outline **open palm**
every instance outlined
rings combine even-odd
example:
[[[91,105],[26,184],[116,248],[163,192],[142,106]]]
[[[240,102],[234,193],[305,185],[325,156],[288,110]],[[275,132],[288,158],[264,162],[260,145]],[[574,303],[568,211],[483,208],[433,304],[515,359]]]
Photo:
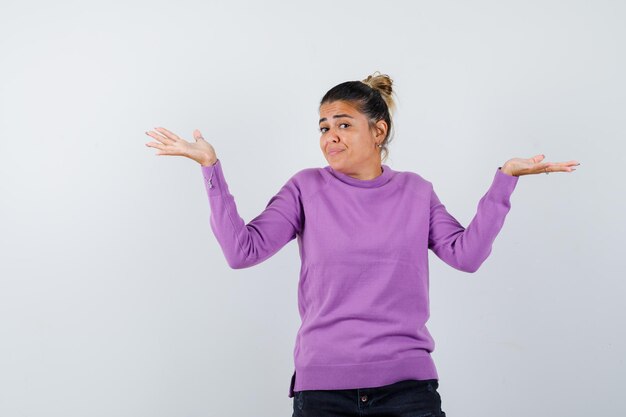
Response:
[[[542,162],[546,155],[540,154],[528,159],[522,158],[513,158],[507,161],[502,167],[503,170],[511,175],[517,176],[535,174],[558,172],[571,172],[577,169],[571,167],[581,165],[578,161],[573,160],[566,162]]]
[[[201,133],[198,129],[194,130],[193,135],[196,142],[189,142],[166,129],[161,127],[154,128],[157,132],[150,131],[144,132],[149,136],[159,141],[146,143],[147,146],[159,149],[158,155],[164,155],[183,156],[194,160],[202,165],[209,165],[215,162],[217,159],[213,146],[204,139]]]

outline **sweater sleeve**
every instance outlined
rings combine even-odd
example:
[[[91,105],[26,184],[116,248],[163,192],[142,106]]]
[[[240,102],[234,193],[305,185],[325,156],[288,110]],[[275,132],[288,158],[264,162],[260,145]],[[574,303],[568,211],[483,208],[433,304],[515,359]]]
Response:
[[[433,189],[431,190],[430,211],[429,248],[443,261],[456,269],[466,272],[476,272],[492,251],[492,245],[504,222],[505,218],[511,207],[510,198],[520,177],[506,174],[498,168],[489,189],[479,202],[475,216],[465,229],[453,216],[449,214]]]
[[[256,217],[246,224],[238,213],[234,197],[230,192],[222,170],[222,162],[218,159],[214,165],[201,167],[210,206],[210,226],[225,256],[228,265],[234,269],[238,269],[250,267],[262,262],[273,255],[301,232],[302,216],[300,193],[294,177],[290,178],[277,193],[271,198],[263,211]]]

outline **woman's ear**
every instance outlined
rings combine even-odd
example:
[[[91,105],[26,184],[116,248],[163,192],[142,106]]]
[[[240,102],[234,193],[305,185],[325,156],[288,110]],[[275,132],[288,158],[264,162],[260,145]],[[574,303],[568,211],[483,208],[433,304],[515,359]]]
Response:
[[[381,119],[376,124],[376,137],[380,136],[384,138],[386,135],[388,127],[386,122],[385,121]]]

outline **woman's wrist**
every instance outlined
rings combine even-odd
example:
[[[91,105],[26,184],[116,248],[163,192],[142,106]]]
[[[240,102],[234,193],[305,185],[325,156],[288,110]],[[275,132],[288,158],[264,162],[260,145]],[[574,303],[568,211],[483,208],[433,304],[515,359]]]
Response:
[[[204,166],[208,167],[209,166],[215,165],[215,162],[216,164],[218,159],[216,156],[215,158],[209,159],[207,159],[201,162],[201,165]]]
[[[505,163],[504,165],[498,168],[504,173],[511,176],[514,176],[513,172],[510,169]]]

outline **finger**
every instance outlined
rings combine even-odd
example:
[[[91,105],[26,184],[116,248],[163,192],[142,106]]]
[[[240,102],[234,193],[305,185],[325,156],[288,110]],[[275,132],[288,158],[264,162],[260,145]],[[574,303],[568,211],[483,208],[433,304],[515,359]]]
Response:
[[[540,168],[539,173],[544,172],[571,172],[577,170],[571,166],[569,162],[567,163],[548,163],[540,165],[541,169]]]
[[[564,162],[564,164],[567,164],[569,166],[576,166],[580,165],[580,162],[579,162],[575,160],[571,160],[567,162]]]
[[[146,146],[155,148],[160,149],[164,149],[164,146],[162,144],[154,142],[150,142],[145,144]]]
[[[158,133],[151,131],[146,131],[145,134],[159,141],[164,144],[170,144],[173,142],[170,139]]]
[[[545,155],[543,154],[538,154],[531,158],[530,158],[533,163],[538,163],[542,161],[545,157]]]
[[[569,161],[565,162],[553,162],[554,165],[561,166],[568,166],[577,165],[578,162],[576,161]]]
[[[563,162],[553,162],[552,164],[557,167],[566,167],[564,168],[575,166],[581,165],[580,164],[578,161],[574,160],[569,160],[571,161]]]
[[[181,139],[180,137],[166,129],[161,127],[156,127],[155,130],[156,130],[160,133],[173,141],[180,141]]]
[[[198,129],[195,129],[193,133],[194,139],[197,141],[201,139],[204,139],[201,133]]]
[[[570,162],[559,163],[558,166],[561,171],[570,172],[574,171],[577,169],[572,167],[578,165],[578,162],[574,161],[568,161]]]

